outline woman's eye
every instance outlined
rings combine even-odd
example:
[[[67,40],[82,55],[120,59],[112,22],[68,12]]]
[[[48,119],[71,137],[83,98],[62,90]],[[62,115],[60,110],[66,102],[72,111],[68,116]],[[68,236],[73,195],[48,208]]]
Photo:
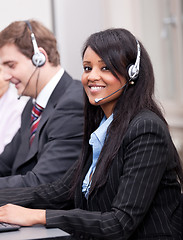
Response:
[[[109,68],[106,66],[105,66],[101,68],[103,69],[101,70],[108,71],[109,71]]]
[[[85,72],[87,72],[91,70],[91,67],[87,66],[84,66],[83,68]]]

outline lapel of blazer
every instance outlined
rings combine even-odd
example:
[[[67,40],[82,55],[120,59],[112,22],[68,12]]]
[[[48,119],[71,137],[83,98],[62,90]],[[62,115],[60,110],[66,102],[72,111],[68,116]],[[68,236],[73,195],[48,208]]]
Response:
[[[41,116],[41,117],[36,133],[34,140],[28,152],[28,154],[26,157],[26,159],[21,159],[21,161],[17,162],[15,168],[17,168],[24,163],[30,160],[38,151],[39,145],[38,143],[40,134],[41,134],[41,130],[43,129],[45,124],[51,115],[52,116],[54,113],[54,111],[58,103],[61,99],[63,97],[64,93],[68,87],[72,82],[73,81],[71,77],[65,72],[64,73],[62,77],[55,88],[49,99],[45,109],[44,110]],[[30,123],[28,127],[27,125],[27,130],[24,137],[27,138],[31,137],[30,136]]]
[[[24,151],[27,152],[29,151],[29,143],[30,133],[31,117],[31,112],[33,107],[32,100],[33,99],[30,99],[26,106],[27,109],[26,110],[27,114],[26,115],[22,121],[21,132],[21,136],[22,134],[21,140],[23,144]]]

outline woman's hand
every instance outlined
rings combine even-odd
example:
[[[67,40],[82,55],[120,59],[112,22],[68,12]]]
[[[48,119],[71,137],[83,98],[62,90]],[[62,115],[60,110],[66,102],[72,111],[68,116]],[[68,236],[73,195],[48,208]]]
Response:
[[[4,222],[8,223],[15,224],[22,226],[31,226],[37,224],[46,224],[46,212],[45,210],[33,209],[26,208],[11,204],[8,204],[1,207],[0,208],[0,222]]]

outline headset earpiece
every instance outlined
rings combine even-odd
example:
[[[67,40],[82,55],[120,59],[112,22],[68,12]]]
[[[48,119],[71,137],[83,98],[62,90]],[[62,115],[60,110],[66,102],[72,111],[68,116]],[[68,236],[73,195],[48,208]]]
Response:
[[[37,53],[32,56],[32,62],[36,67],[40,67],[44,65],[46,61],[46,59],[45,55],[41,52],[40,52],[38,53]]]
[[[130,82],[133,81],[133,85],[134,83],[133,79],[134,80],[138,77],[139,73],[140,59],[141,50],[140,49],[140,45],[138,41],[139,40],[136,40],[137,44],[137,55],[136,59],[135,64],[131,64],[128,68],[128,74],[130,79],[129,80]]]
[[[128,71],[128,73],[130,80],[134,79],[133,80],[137,78],[138,76],[139,70],[134,66],[136,65],[130,65]]]
[[[32,30],[32,27],[29,21],[25,21],[27,25],[31,32],[31,39],[33,46],[34,53],[32,57],[32,62],[36,67],[40,67],[44,65],[46,61],[46,59],[45,55],[41,52],[39,50],[35,36]]]

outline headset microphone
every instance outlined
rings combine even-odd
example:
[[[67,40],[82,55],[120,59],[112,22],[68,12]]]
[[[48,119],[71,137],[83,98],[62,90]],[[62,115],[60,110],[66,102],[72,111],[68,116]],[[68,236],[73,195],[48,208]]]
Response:
[[[25,93],[25,89],[26,90],[29,83],[31,79],[36,71],[38,67],[37,66],[29,78],[25,86],[23,91],[22,92],[18,97],[17,99],[20,100],[20,99],[23,95]]]
[[[100,100],[101,101],[111,96],[122,89],[127,85],[127,83],[125,84],[120,88],[114,92],[107,96],[103,98],[96,98],[95,101],[97,104]]]

